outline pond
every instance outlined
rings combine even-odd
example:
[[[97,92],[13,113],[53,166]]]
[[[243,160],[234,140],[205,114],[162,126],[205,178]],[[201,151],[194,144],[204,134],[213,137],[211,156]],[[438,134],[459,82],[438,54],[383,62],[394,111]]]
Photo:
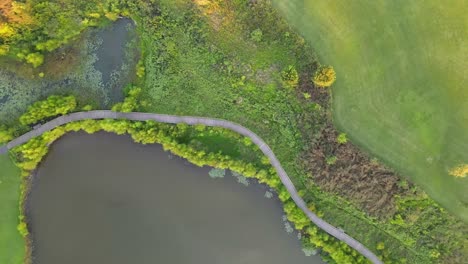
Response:
[[[27,107],[37,100],[41,100],[52,94],[73,94],[82,102],[86,104],[91,103],[104,108],[108,108],[117,102],[122,101],[123,95],[122,88],[129,83],[135,75],[135,70],[138,58],[137,40],[134,22],[129,19],[120,19],[104,28],[86,30],[80,38],[69,45],[59,49],[47,58],[44,78],[32,75],[19,74],[12,69],[0,67],[0,123],[14,120],[22,113],[27,110]],[[63,58],[54,58],[53,54],[63,54]],[[71,67],[56,67],[65,64]]]
[[[52,146],[48,156],[38,170],[27,203],[27,213],[33,237],[33,264],[129,263],[214,264],[222,263],[289,264],[314,264],[323,263],[318,256],[305,257],[296,233],[286,233],[281,204],[276,198],[270,199],[265,198],[266,187],[252,182],[247,188],[231,176],[213,179],[208,176],[210,167],[199,168],[164,151],[160,145],[140,145],[132,142],[130,137],[104,133],[89,135],[82,133],[72,133],[65,136]]]

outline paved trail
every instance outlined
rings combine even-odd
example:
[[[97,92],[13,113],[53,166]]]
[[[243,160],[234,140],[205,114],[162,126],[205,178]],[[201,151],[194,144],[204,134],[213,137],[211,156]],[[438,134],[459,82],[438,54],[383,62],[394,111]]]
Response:
[[[287,189],[290,195],[299,208],[304,212],[313,223],[331,235],[347,244],[369,259],[372,263],[379,264],[383,263],[378,257],[358,241],[328,223],[309,210],[307,205],[297,192],[295,187],[273,152],[267,144],[258,136],[247,128],[229,121],[218,119],[187,116],[179,116],[159,114],[134,112],[128,113],[120,113],[107,110],[95,110],[97,111],[80,112],[58,117],[27,133],[9,142],[6,146],[0,147],[0,154],[8,152],[8,150],[24,143],[33,138],[64,124],[76,121],[90,119],[123,119],[135,121],[142,121],[153,120],[158,122],[175,124],[180,123],[185,123],[190,125],[201,124],[208,126],[223,127],[234,131],[251,139],[270,160],[271,164],[276,170],[283,184]]]

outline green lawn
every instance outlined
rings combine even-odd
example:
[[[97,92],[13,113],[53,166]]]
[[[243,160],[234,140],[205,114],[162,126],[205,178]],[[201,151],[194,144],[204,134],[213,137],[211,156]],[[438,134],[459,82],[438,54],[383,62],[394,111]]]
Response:
[[[468,178],[456,179],[447,173],[448,169],[460,163],[468,163],[468,15],[468,2],[461,0],[439,1],[389,1],[307,0],[285,1],[275,0],[276,5],[313,46],[322,62],[334,66],[338,77],[333,89],[333,102],[335,123],[350,136],[353,142],[363,147],[395,168],[414,182],[423,187],[428,194],[453,213],[468,222]]]
[[[7,155],[0,155],[0,213],[0,263],[5,263],[18,264],[23,263],[23,259],[25,254],[25,245],[24,240],[16,229],[18,222],[19,209],[20,185],[21,178],[19,174],[19,170],[13,163]]]

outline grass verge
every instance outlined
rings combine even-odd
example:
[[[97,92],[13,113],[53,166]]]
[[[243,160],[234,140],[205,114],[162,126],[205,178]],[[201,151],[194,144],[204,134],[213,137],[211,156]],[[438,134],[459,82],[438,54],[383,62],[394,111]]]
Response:
[[[20,213],[19,206],[21,177],[20,176],[20,170],[15,165],[8,155],[0,155],[0,219],[0,263],[23,264],[25,253],[25,242],[23,238],[17,230],[18,221],[18,217]]]

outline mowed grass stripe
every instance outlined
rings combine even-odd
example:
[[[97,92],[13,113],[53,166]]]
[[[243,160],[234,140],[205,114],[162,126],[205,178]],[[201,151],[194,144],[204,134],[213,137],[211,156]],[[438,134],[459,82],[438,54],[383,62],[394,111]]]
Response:
[[[456,179],[447,173],[450,168],[460,163],[468,163],[468,16],[468,2],[461,0],[439,1],[385,1],[307,0],[285,1],[275,0],[277,6],[313,46],[322,62],[333,65],[339,78],[333,88],[333,104],[335,121],[339,128],[348,133],[353,142],[368,150],[425,189],[428,194],[456,215],[468,222],[468,179]]]

